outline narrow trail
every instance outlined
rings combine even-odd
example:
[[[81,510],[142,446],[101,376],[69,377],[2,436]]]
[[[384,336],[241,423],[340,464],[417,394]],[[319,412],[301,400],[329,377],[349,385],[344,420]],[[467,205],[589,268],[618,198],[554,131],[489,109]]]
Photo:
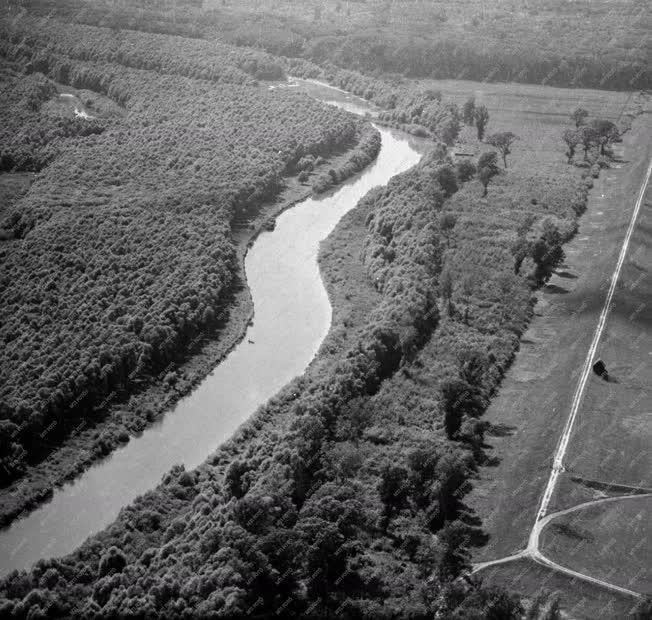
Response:
[[[641,186],[611,280],[609,287],[590,346],[587,352],[582,370],[573,398],[570,412],[565,424],[554,456],[552,469],[536,513],[535,521],[530,533],[526,549],[512,555],[473,565],[471,573],[476,573],[486,568],[526,558],[530,558],[539,563],[569,576],[583,580],[613,591],[639,598],[641,594],[567,568],[545,557],[538,548],[541,531],[552,520],[560,516],[597,504],[614,501],[621,501],[634,497],[643,497],[652,495],[639,493],[595,500],[546,515],[560,475],[564,471],[564,460],[572,432],[595,356],[612,304],[617,284],[625,259],[652,172],[652,158],[648,166],[645,178]]]

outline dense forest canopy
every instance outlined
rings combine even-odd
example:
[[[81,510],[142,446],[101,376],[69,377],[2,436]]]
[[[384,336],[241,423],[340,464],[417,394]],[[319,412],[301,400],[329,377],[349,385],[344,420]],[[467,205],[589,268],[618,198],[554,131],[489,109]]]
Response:
[[[107,29],[49,21],[41,26],[24,16],[2,20],[2,53],[13,68],[1,85],[9,105],[3,108],[2,164],[5,170],[42,170],[28,194],[6,213],[2,221],[2,273],[0,305],[3,314],[0,411],[14,456],[7,460],[1,474],[3,482],[21,473],[26,453],[35,457],[107,396],[164,367],[197,331],[215,320],[232,280],[234,255],[230,226],[233,218],[277,195],[302,158],[323,156],[365,137],[366,153],[356,156],[340,177],[353,173],[378,150],[377,134],[353,117],[286,89],[270,91],[235,65],[259,75],[261,65],[248,61],[259,53],[225,46],[196,47],[191,39],[182,54],[172,54],[177,39],[160,35],[130,34],[123,54],[109,43],[117,36]],[[54,116],[48,105],[59,97],[60,83],[97,93],[122,106],[116,114],[89,119]]]
[[[343,68],[372,73],[394,73],[414,77],[448,78],[522,82],[628,90],[649,88],[651,83],[649,30],[651,17],[645,0],[620,0],[616,5],[608,0],[569,2],[565,0],[502,0],[491,3],[481,0],[370,0],[362,1],[322,0],[206,0],[202,3],[174,2],[136,2],[127,7],[105,0],[29,0],[21,3],[42,14],[61,13],[69,19],[91,24],[177,34],[262,48],[276,55],[304,58],[322,64],[329,61]]]

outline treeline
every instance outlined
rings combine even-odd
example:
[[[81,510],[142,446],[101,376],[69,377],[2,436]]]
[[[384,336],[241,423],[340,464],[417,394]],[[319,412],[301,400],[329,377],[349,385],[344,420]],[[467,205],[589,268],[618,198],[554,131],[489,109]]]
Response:
[[[450,145],[454,143],[462,126],[462,114],[455,103],[442,103],[441,91],[409,83],[409,81],[393,77],[389,79],[385,78],[370,77],[361,73],[340,68],[329,62],[321,66],[303,59],[283,58],[285,72],[294,77],[323,80],[331,85],[351,93],[372,103],[380,108],[376,120],[384,125],[390,126],[421,137],[431,137]]]
[[[325,37],[307,41],[301,52],[303,56],[315,62],[331,61],[337,65],[368,73],[397,73],[408,77],[442,79],[453,78],[486,81],[541,83],[551,86],[601,88],[620,90],[647,89],[652,83],[652,73],[643,58],[630,59],[626,49],[616,53],[610,52],[596,56],[583,55],[579,50],[571,50],[567,53],[537,49],[534,45],[524,49],[519,46],[507,47],[503,41],[489,40],[484,45],[476,38],[459,38],[440,31],[436,39],[411,39],[409,45],[388,33],[379,47],[377,34],[357,34],[343,37]],[[254,42],[240,35],[237,40],[250,45]],[[273,47],[264,46],[272,53]]]
[[[117,3],[112,0],[94,0],[90,3],[83,0],[4,0],[4,4],[14,11],[26,10],[31,14],[43,17],[50,17],[54,15],[68,22],[75,22],[117,30],[125,29],[194,38],[201,38],[206,25],[205,13],[202,9],[203,2],[199,0],[140,0],[127,3]]]
[[[132,31],[119,31],[72,23],[66,23],[53,19],[38,19],[27,14],[8,15],[0,24],[0,37],[3,41],[4,56],[30,56],[33,70],[43,71],[40,65],[53,53],[79,60],[112,63],[137,69],[151,70],[161,74],[177,75],[216,82],[243,84],[251,83],[256,79],[282,79],[284,75],[280,65],[269,55],[261,51],[190,38]],[[67,82],[64,75],[61,81]]]
[[[649,45],[638,43],[645,40],[646,24],[643,3],[633,0],[620,6],[620,15],[628,20],[628,29],[618,28],[608,3],[590,6],[555,2],[553,6],[533,6],[524,11],[516,11],[500,2],[487,6],[481,15],[476,4],[440,3],[431,8],[421,3],[396,1],[374,2],[349,6],[346,12],[335,2],[324,4],[324,9],[315,13],[312,7],[296,1],[292,13],[268,6],[264,15],[252,16],[252,7],[243,2],[224,10],[219,23],[207,25],[204,36],[214,29],[227,39],[240,45],[261,47],[274,54],[308,59],[320,65],[329,62],[341,67],[369,74],[397,74],[413,78],[464,79],[483,81],[513,81],[571,87],[586,87],[622,90],[647,89],[652,83],[652,73],[649,66]]]
[[[360,171],[376,159],[381,147],[381,136],[371,125],[367,125],[362,132],[356,147],[348,155],[345,161],[335,168],[331,168],[326,172],[319,175],[312,184],[312,189],[317,193],[323,192]],[[305,174],[314,166],[313,160],[310,156],[297,163],[298,168],[303,161],[302,173],[298,176],[300,180],[305,179]]]
[[[70,432],[83,419],[106,407],[141,381],[166,368],[201,329],[214,323],[224,307],[235,269],[230,224],[233,218],[276,196],[284,185],[283,176],[299,172],[297,162],[308,156],[317,158],[373,139],[364,123],[344,112],[316,103],[306,96],[283,89],[274,91],[247,85],[219,84],[127,68],[121,65],[83,61],[50,51],[40,54],[42,68],[56,81],[101,93],[125,106],[125,114],[100,135],[91,131],[96,122],[74,121],[82,134],[92,134],[75,141],[75,148],[58,148],[57,156],[38,163],[49,163],[26,195],[0,221],[3,267],[0,288],[2,358],[0,362],[0,418],[3,422],[0,441],[8,446],[0,465],[0,485],[22,474],[26,460],[37,459]],[[53,92],[51,82],[37,73],[23,79],[38,96],[25,99],[25,88],[8,91],[9,111],[32,102],[37,109]],[[3,162],[17,170],[22,143],[9,140],[3,147]],[[11,59],[28,72],[34,69],[32,57],[19,52],[25,46],[10,44]],[[86,40],[77,42],[79,49],[91,49],[98,29],[85,29]],[[29,138],[29,117],[17,116],[25,121],[29,149],[39,146]],[[141,426],[148,412],[142,411],[133,430]],[[97,457],[107,452],[106,441],[97,447]]]
[[[199,39],[227,41],[250,48],[263,48],[273,55],[307,59],[320,65],[332,63],[339,67],[371,74],[396,74],[409,77],[468,79],[483,81],[512,81],[570,87],[586,87],[624,90],[649,89],[652,81],[649,63],[649,44],[645,43],[647,28],[644,3],[639,0],[629,0],[619,6],[619,16],[627,20],[628,28],[619,28],[608,3],[574,4],[559,0],[545,5],[530,3],[517,12],[503,1],[479,8],[476,3],[438,2],[436,7],[408,1],[388,0],[349,4],[346,9],[336,0],[326,2],[318,10],[311,4],[296,1],[288,12],[287,2],[278,7],[251,2],[225,2],[219,7],[177,6],[165,3],[151,3],[116,7],[113,2],[27,0],[28,10],[45,15],[62,15],[69,20],[91,25],[180,35]]]

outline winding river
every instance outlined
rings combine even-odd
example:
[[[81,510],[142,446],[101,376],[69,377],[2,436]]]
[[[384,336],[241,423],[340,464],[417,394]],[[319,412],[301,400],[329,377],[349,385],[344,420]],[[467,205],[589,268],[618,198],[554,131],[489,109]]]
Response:
[[[41,558],[59,556],[69,553],[88,537],[113,521],[122,507],[159,483],[162,477],[174,464],[183,463],[187,469],[194,468],[231,435],[254,411],[294,377],[301,374],[313,358],[331,325],[331,308],[317,264],[319,244],[333,229],[337,223],[372,187],[386,184],[390,178],[416,164],[424,151],[424,142],[406,135],[381,128],[382,148],[376,161],[348,182],[322,197],[306,199],[280,215],[274,231],[262,233],[247,254],[245,268],[255,310],[254,321],[242,340],[196,389],[151,427],[64,487],[57,489],[49,502],[0,533],[0,575],[13,569],[28,567]],[[373,111],[364,101],[333,88],[300,80],[293,80],[292,84],[321,100],[361,114]]]

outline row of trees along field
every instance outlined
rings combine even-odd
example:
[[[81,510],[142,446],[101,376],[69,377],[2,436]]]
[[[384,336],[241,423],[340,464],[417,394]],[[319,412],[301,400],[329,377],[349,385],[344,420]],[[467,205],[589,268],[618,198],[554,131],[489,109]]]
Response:
[[[298,93],[255,86],[253,80],[233,64],[244,55],[239,49],[218,55],[219,47],[212,48],[211,62],[222,69],[221,84],[122,66],[107,45],[108,31],[86,26],[75,31],[74,43],[66,25],[50,19],[41,32],[35,23],[22,19],[3,21],[2,53],[19,69],[44,71],[12,80],[5,89],[9,105],[2,112],[10,132],[23,138],[4,142],[2,158],[13,169],[41,169],[40,175],[27,194],[2,219],[0,299],[2,356],[0,363],[0,397],[1,441],[11,449],[3,453],[0,482],[4,484],[22,473],[26,458],[36,458],[86,417],[139,380],[163,369],[203,327],[212,324],[225,304],[234,273],[234,252],[230,229],[232,218],[279,194],[287,173],[296,173],[303,157],[321,158],[361,140],[373,141],[365,124],[344,112],[319,104]],[[81,119],[72,122],[75,148],[64,148],[57,129],[67,123],[42,113],[45,98],[56,95],[56,85],[47,77],[103,94],[125,107],[121,115],[83,125]],[[173,70],[195,76],[195,56],[180,48]],[[133,50],[172,50],[174,45],[155,45],[135,32]],[[105,59],[111,63],[80,60],[63,52]],[[44,148],[30,137],[42,126]],[[6,116],[24,103],[29,112]]]
[[[393,617],[522,618],[523,603],[504,592],[461,577],[469,568],[469,546],[484,540],[477,520],[464,503],[479,464],[485,462],[484,435],[493,431],[480,417],[516,349],[531,314],[531,290],[547,278],[536,279],[537,263],[529,257],[516,273],[511,246],[521,234],[534,241],[555,234],[558,245],[573,233],[589,187],[571,167],[562,177],[536,173],[526,180],[513,171],[494,176],[502,190],[482,199],[477,163],[449,161],[442,146],[424,158],[421,164],[371,192],[356,206],[366,230],[362,255],[346,259],[361,262],[379,298],[352,340],[324,343],[331,353],[326,363],[313,367],[263,407],[229,442],[195,472],[175,467],[157,488],[126,508],[114,524],[64,559],[40,561],[32,571],[12,574],[0,584],[0,609],[19,618],[47,609],[52,616],[99,618],[133,615],[216,617],[293,615],[374,618]]]

